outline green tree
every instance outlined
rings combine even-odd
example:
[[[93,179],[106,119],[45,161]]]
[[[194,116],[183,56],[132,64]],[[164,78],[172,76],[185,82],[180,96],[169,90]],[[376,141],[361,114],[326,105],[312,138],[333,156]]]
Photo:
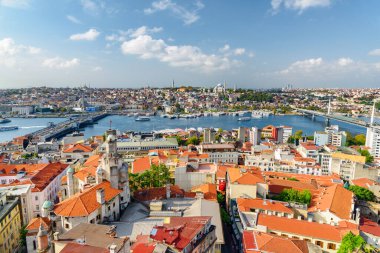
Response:
[[[297,139],[301,139],[302,135],[303,135],[303,131],[301,130],[297,130],[294,135],[294,138]]]
[[[25,225],[20,229],[20,233],[19,244],[20,246],[25,247],[26,245],[26,236],[28,231],[26,229],[26,225]]]
[[[352,191],[356,196],[359,200],[372,201],[376,200],[375,199],[375,196],[373,192],[363,187],[352,185],[350,186],[349,186],[348,190]]]
[[[364,150],[360,149],[357,151],[359,151],[361,155],[366,157],[366,158],[365,162],[368,163],[372,163],[374,161],[374,157],[370,154],[368,150]]]
[[[351,232],[350,232],[343,237],[341,245],[338,251],[338,253],[351,253],[356,252],[364,247],[366,244],[365,240],[359,235],[355,235]]]
[[[365,145],[366,140],[366,136],[363,134],[359,134],[354,137],[354,142],[355,140],[356,145],[361,145],[359,146],[364,145]]]
[[[218,192],[217,195],[217,200],[219,204],[225,203],[225,195],[221,194],[223,193]]]
[[[187,139],[189,140],[186,141],[186,145],[192,144],[193,145],[199,145],[200,141],[198,137],[194,136],[191,137]]]
[[[224,208],[220,208],[222,222],[227,224],[231,224],[231,221],[229,216],[227,212]]]
[[[311,192],[308,190],[299,191],[292,189],[284,189],[276,199],[283,201],[290,202],[296,202],[305,204],[309,205],[312,197]]]

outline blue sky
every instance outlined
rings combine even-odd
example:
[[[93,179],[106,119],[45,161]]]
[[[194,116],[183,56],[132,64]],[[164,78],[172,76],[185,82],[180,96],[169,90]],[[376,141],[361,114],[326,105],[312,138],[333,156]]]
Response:
[[[380,1],[376,0],[359,1],[355,0],[233,0],[159,0],[153,1],[131,0],[62,0],[58,1],[36,0],[0,0],[0,88],[41,86],[74,86],[89,84],[94,87],[120,87],[167,86],[174,80],[179,85],[210,86],[226,80],[228,85],[249,88],[259,88],[280,87],[288,83],[298,87],[379,87],[380,73]]]

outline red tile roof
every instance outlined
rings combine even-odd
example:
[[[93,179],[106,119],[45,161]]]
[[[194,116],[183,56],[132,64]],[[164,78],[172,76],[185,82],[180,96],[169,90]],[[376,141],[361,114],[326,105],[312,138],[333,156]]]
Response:
[[[252,208],[253,209],[256,209],[267,210],[285,213],[292,214],[294,213],[291,208],[287,207],[287,203],[276,201],[266,200],[264,205],[264,200],[259,198],[255,199],[251,199],[237,198],[237,205],[239,210],[245,212],[250,212]]]
[[[362,218],[360,224],[360,230],[366,233],[371,234],[375,236],[380,237],[380,225],[375,222],[366,218]]]
[[[78,243],[70,242],[66,244],[60,252],[61,253],[107,253],[111,252],[109,250],[105,248],[97,247]]]
[[[359,178],[357,179],[351,180],[351,183],[354,185],[366,188],[367,189],[369,189],[369,187],[374,185],[378,185],[379,184],[375,181],[367,178]]]
[[[243,231],[243,245],[244,249],[243,249],[245,253],[272,252],[281,252],[304,253],[308,253],[309,251],[308,246],[306,241],[294,239],[280,237],[275,235],[254,231]]]
[[[354,233],[354,234],[358,234],[359,230],[349,227],[335,226],[302,220],[292,219],[281,217],[263,214],[259,214],[257,222],[258,225],[266,226],[270,230],[278,231],[286,233],[296,234],[297,235],[311,237],[316,239],[320,239],[338,242],[342,242],[341,241],[344,235],[350,231]]]
[[[36,217],[38,218],[33,218],[29,223],[26,228],[27,232],[28,230],[28,235],[37,234],[38,231],[41,223],[45,230],[50,230],[50,228],[51,222],[49,218],[45,217]]]
[[[76,144],[71,144],[67,145],[63,151],[63,153],[69,153],[80,152],[84,152],[89,153],[87,152],[92,152],[93,150],[90,146],[80,143],[74,143]]]
[[[88,189],[87,189],[80,193],[78,193],[71,197],[57,204],[54,209],[54,213],[59,216],[70,217],[87,216],[96,210],[102,206],[97,202],[96,191],[98,189],[104,189],[105,199],[106,203],[111,200],[121,193],[121,191],[117,189],[112,188],[110,182],[104,180],[103,182]]]
[[[269,179],[269,189],[270,193],[274,193],[277,194],[281,193],[284,189],[293,189],[301,191],[304,190],[309,190],[313,193],[314,192],[318,189],[315,185],[309,183],[305,183],[298,181],[287,180],[277,179]]]
[[[217,201],[217,194],[216,185],[214,184],[204,184],[192,188],[191,191],[191,192],[195,193],[198,192],[202,192],[204,195],[204,199],[208,200]]]
[[[153,188],[145,189],[138,190],[134,192],[134,198],[140,201],[146,201],[155,200],[166,199],[166,187],[157,187]],[[171,185],[170,188],[170,194],[171,198],[177,198],[175,197],[183,198],[185,195],[185,191],[179,188],[179,186],[175,185]]]
[[[140,158],[139,158],[135,160],[132,164],[132,173],[141,173],[145,171],[150,169],[151,164],[150,157],[148,156]]]
[[[154,226],[154,232],[152,231],[150,236],[153,240],[161,242],[165,242],[166,244],[171,245],[180,251],[190,244],[193,239],[197,236],[205,226],[205,225],[211,221],[211,216],[197,216],[193,217],[170,217],[169,223],[164,223],[163,226]]]
[[[334,185],[327,188],[321,188],[319,194],[313,196],[310,206],[308,210],[310,212],[317,212],[318,210],[325,211],[329,211],[339,217],[339,218],[349,220],[351,216],[353,201],[354,194],[340,185]]]

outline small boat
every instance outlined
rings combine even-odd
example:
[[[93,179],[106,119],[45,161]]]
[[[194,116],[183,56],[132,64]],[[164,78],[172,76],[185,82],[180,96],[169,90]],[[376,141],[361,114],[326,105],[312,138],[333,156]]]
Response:
[[[238,121],[247,121],[251,120],[251,117],[242,117],[238,118]]]
[[[17,130],[19,127],[17,126],[2,126],[4,127],[0,127],[0,132],[7,131]]]
[[[263,118],[263,115],[259,114],[252,114],[252,118],[259,119]]]
[[[150,118],[148,117],[141,116],[139,117],[138,117],[134,120],[137,121],[150,121]]]
[[[11,120],[7,118],[0,117],[0,124],[7,123],[11,122]]]

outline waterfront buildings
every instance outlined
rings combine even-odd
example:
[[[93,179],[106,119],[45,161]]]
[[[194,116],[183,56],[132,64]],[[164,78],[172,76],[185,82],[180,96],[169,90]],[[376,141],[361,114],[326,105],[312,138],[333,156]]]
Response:
[[[369,147],[369,151],[372,156],[377,159],[379,159],[380,157],[380,126],[371,126],[367,128],[366,137],[366,146]]]
[[[316,131],[314,134],[314,141],[317,146],[331,145],[333,146],[340,147],[345,145],[346,143],[347,135],[345,131],[339,131],[339,126],[337,125],[333,125],[325,128],[325,131]]]

